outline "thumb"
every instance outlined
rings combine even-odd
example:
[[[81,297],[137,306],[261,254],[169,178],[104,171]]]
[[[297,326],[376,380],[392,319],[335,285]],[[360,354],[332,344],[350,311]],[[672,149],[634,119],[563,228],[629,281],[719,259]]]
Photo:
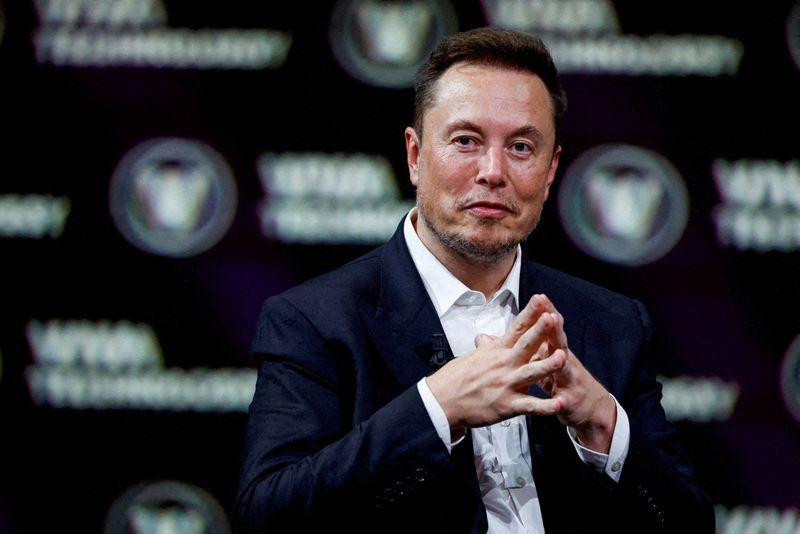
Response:
[[[496,336],[491,335],[483,333],[476,335],[474,342],[477,349],[483,344],[485,344],[495,340]]]

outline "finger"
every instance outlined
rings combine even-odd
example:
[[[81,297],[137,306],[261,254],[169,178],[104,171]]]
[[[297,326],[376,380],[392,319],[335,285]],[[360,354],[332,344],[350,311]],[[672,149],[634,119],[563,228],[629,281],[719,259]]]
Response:
[[[555,306],[549,298],[544,294],[535,295],[535,297],[538,297],[538,300],[543,310],[551,312],[556,310]]]
[[[529,359],[529,362],[531,362],[543,359],[547,357],[551,354],[552,350],[551,350],[549,342],[545,340],[540,344],[538,349],[533,354]]]
[[[547,342],[550,337],[552,328],[555,326],[555,318],[550,313],[543,313],[539,318],[534,325],[521,335],[515,344],[515,348],[524,354],[529,357],[533,353],[540,350],[542,344]]]
[[[519,386],[523,385],[526,386],[534,383],[538,383],[548,378],[555,373],[560,372],[563,368],[566,362],[566,355],[562,350],[558,350],[552,355],[540,360],[533,361],[519,367],[515,372],[514,383]]]
[[[562,349],[558,349],[549,357],[558,359],[563,362],[561,366],[552,373],[539,382],[540,387],[552,395],[565,388],[569,388],[572,381],[571,372],[569,366],[568,357]]]
[[[559,371],[559,382],[569,382],[576,378],[580,378],[579,373],[589,373],[573,353],[567,349],[557,349],[553,354],[554,357],[557,353],[559,356],[564,358],[564,364]]]
[[[568,342],[567,337],[564,331],[564,319],[560,312],[556,309],[554,305],[546,295],[540,295],[540,305],[543,312],[550,313],[554,316],[555,322],[550,341],[553,346],[566,349],[568,346]]]
[[[544,416],[556,414],[562,409],[562,400],[556,397],[544,399],[528,395],[521,395],[510,402],[511,409],[516,413],[521,413],[540,416]]]
[[[491,335],[483,333],[479,333],[481,334],[476,335],[474,341],[475,347],[477,348],[481,346],[492,342],[496,340],[496,336]]]
[[[554,323],[548,334],[548,340],[551,346],[551,351],[557,348],[566,349],[568,348],[568,339],[563,328],[563,318],[561,318],[560,314],[553,314],[554,318]]]
[[[510,347],[514,346],[521,336],[527,332],[539,319],[543,310],[544,299],[544,295],[534,295],[516,317],[512,322],[503,338],[503,343],[506,347]]]

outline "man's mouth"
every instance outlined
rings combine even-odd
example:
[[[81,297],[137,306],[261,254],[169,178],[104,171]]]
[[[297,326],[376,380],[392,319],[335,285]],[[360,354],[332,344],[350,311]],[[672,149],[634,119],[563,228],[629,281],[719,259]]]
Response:
[[[477,201],[466,204],[463,209],[464,209],[473,215],[480,218],[499,219],[506,217],[513,214],[514,210],[503,202],[485,201]]]

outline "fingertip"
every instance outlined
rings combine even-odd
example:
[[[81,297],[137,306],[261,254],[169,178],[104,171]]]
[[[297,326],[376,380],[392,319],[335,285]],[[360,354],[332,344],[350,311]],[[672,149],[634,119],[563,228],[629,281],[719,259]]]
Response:
[[[558,372],[562,370],[566,362],[566,358],[562,349],[557,349],[546,358],[549,372]]]
[[[541,415],[556,415],[562,410],[563,406],[563,402],[557,397],[551,397],[547,404],[543,405],[544,409]]]
[[[482,344],[492,340],[496,338],[495,337],[488,334],[482,333],[480,333],[476,335],[474,339],[474,343],[476,348],[480,346]]]

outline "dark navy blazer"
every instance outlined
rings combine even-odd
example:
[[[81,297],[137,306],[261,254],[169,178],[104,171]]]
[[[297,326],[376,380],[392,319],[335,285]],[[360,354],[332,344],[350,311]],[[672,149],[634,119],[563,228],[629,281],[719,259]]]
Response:
[[[301,532],[343,528],[357,532],[485,532],[486,517],[474,468],[471,439],[464,439],[449,455],[432,424],[416,388],[416,382],[438,369],[431,363],[433,336],[444,331],[406,247],[401,224],[391,241],[347,265],[265,301],[252,348],[259,365],[257,389],[249,413],[240,486],[232,517],[238,532]],[[713,510],[706,496],[692,483],[691,472],[681,453],[660,404],[661,391],[653,369],[651,324],[639,302],[524,259],[520,279],[520,307],[536,293],[545,293],[563,315],[570,347],[592,374],[618,399],[630,418],[631,446],[619,484],[594,471],[579,460],[564,428],[555,417],[527,417],[534,476],[547,532],[714,532]],[[533,387],[532,394],[545,395]]]

